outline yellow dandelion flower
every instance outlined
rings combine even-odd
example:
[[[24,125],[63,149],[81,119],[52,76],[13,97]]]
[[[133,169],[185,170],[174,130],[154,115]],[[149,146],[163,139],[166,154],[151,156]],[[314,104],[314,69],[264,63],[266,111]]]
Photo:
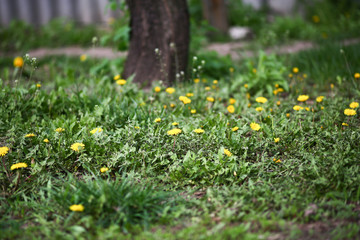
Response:
[[[194,93],[187,93],[186,96],[189,97],[193,97],[194,95]]]
[[[307,111],[310,111],[310,108],[309,107],[305,107],[306,112]]]
[[[202,129],[196,129],[192,131],[196,133],[199,134],[206,132]]]
[[[41,88],[42,85],[38,83],[39,84],[36,84],[37,89],[38,88]]]
[[[344,112],[344,114],[348,116],[352,116],[356,115],[356,111],[353,109],[345,109]]]
[[[4,146],[5,147],[0,147],[0,156],[4,156],[8,153],[9,149],[8,147]]]
[[[256,102],[261,103],[266,103],[268,100],[264,97],[257,97],[256,100]]]
[[[72,211],[77,212],[83,212],[84,210],[84,206],[81,204],[78,205],[74,204],[76,205],[72,205],[68,208]]]
[[[287,77],[292,78],[293,76],[293,74],[291,73],[287,75],[289,76]]]
[[[254,122],[253,121],[250,125],[251,129],[257,131],[259,131],[261,129],[260,125]]]
[[[307,74],[304,73],[303,76],[303,78],[307,78]]]
[[[84,149],[85,145],[82,143],[76,143],[72,144],[70,148],[74,151],[77,152],[78,152],[83,149]]]
[[[259,112],[263,111],[263,108],[262,107],[258,107],[254,109]]]
[[[251,97],[249,93],[246,93],[246,94],[247,99],[251,99],[249,98]]]
[[[229,105],[227,108],[228,112],[230,113],[234,113],[235,111],[235,109],[233,105]]]
[[[357,79],[360,78],[360,73],[356,73],[353,75],[355,76],[353,77]]]
[[[214,85],[218,84],[218,80],[213,80],[213,84],[216,84]]]
[[[106,167],[102,167],[100,170],[101,173],[104,173],[108,171],[110,169]]]
[[[163,108],[166,109],[167,107],[167,105],[163,105]]]
[[[212,97],[207,97],[206,100],[210,102],[214,102],[216,100]]]
[[[207,79],[203,78],[202,81],[204,83],[208,82],[207,81]]]
[[[297,111],[301,110],[305,109],[304,108],[298,105],[295,105],[293,108],[293,110]]]
[[[288,119],[290,117],[290,113],[287,113],[286,116]]]
[[[138,126],[133,127],[136,129],[140,129],[140,127]]]
[[[233,73],[234,72],[234,68],[232,67],[229,68],[230,73]]]
[[[103,129],[101,128],[95,128],[89,132],[92,134],[99,133],[103,131]]]
[[[321,110],[324,110],[324,108],[325,107],[321,106]]]
[[[22,57],[16,57],[13,62],[14,67],[19,68],[20,68],[24,65],[24,61]]]
[[[334,84],[330,84],[330,88],[333,89],[334,88]]]
[[[353,109],[358,108],[359,107],[359,103],[357,102],[354,102],[350,103],[349,107]]]
[[[176,107],[175,106],[175,104],[171,103],[170,106],[172,108]]]
[[[255,68],[253,68],[252,71],[255,75],[257,73],[257,69]]]
[[[196,109],[191,109],[191,113],[194,114],[196,113]]]
[[[182,131],[181,129],[175,128],[173,129],[168,131],[167,134],[173,136],[180,134]]]
[[[295,74],[299,72],[299,69],[296,67],[295,66],[292,70],[294,74],[295,72]]]
[[[237,127],[233,127],[232,130],[234,132],[238,131],[239,129],[239,127],[235,126]]]
[[[161,118],[156,118],[155,121],[157,123],[161,122]]]
[[[49,143],[49,138],[48,140],[47,138],[43,140],[43,142],[48,143]]]
[[[180,124],[177,122],[173,122],[172,125],[174,126],[178,126]]]
[[[86,54],[82,54],[80,57],[80,61],[83,62],[87,60],[87,55]]]
[[[277,143],[280,141],[280,138],[274,138],[274,142]]]
[[[58,128],[54,130],[59,133],[60,133],[66,130],[63,128]]]
[[[201,79],[198,78],[194,79],[194,81],[195,83],[199,83],[201,81],[199,80]]]
[[[299,95],[297,99],[298,101],[303,102],[308,100],[309,98],[309,96],[307,95]]]
[[[342,123],[342,126],[350,126],[346,123]]]
[[[183,102],[183,104],[186,104],[184,105],[191,103],[191,99],[188,98],[184,96],[180,96],[179,99],[179,100]]]
[[[26,168],[28,165],[25,163],[15,163],[17,164],[13,164],[10,169],[13,170],[21,168]]]
[[[167,87],[165,91],[170,94],[173,94],[175,92],[175,88],[169,87],[168,88]]]
[[[236,100],[234,98],[230,98],[229,101],[230,105],[232,105],[236,103]]]
[[[119,80],[119,79],[122,77],[118,74],[114,76],[113,79],[115,81]]]
[[[208,86],[206,87],[205,88],[206,91],[210,91],[212,89]]]
[[[281,102],[279,101],[277,101],[276,104],[278,106],[280,106]]]
[[[157,86],[157,87],[154,88],[154,91],[157,92],[157,93],[161,91],[161,88]]]
[[[26,134],[25,137],[27,138],[37,136],[33,133],[29,133],[31,134]]]
[[[244,88],[248,88],[248,84],[244,84]]]
[[[248,106],[249,109],[252,105],[251,104],[251,103],[248,103],[247,107]]]
[[[325,96],[318,96],[316,99],[316,101],[320,103],[321,102],[323,101],[324,97]]]
[[[116,84],[121,85],[121,86],[126,84],[127,81],[124,79],[120,79],[116,81]]]
[[[275,84],[275,88],[279,88],[279,84]]]
[[[319,23],[320,21],[320,20],[319,16],[315,15],[312,16],[312,21],[315,23]]]
[[[228,156],[229,157],[233,156],[232,155],[232,154],[228,149],[224,149],[224,154]]]

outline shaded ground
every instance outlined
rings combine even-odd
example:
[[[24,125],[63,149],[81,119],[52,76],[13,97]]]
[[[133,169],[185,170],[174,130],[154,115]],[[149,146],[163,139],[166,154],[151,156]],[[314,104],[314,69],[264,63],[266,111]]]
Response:
[[[86,48],[82,48],[77,46],[69,46],[71,47],[58,48],[54,49],[50,48],[42,48],[36,49],[29,51],[30,56],[33,57],[40,58],[45,56],[58,55],[72,56],[73,57],[80,56],[84,54],[92,58],[104,58],[113,59],[127,56],[127,51],[121,52],[115,50],[111,48],[103,47]],[[245,50],[249,45],[249,42],[230,42],[228,43],[216,43],[208,45],[206,49],[212,51],[216,51],[220,55],[224,56],[229,54],[233,60],[237,60],[248,57],[251,57],[257,54],[257,51]],[[272,47],[265,49],[265,53],[269,54],[273,53],[282,54],[296,53],[297,52],[314,48],[318,45],[310,41],[297,41],[291,44]],[[340,43],[345,46],[355,44],[360,42],[360,38],[356,38],[352,39],[348,39],[341,42]],[[0,52],[0,56],[4,56],[4,54]],[[22,54],[11,54],[13,55],[20,55]]]

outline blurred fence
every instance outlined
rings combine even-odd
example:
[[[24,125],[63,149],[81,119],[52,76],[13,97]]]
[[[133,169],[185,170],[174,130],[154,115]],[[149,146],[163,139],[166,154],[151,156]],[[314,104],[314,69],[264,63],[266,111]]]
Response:
[[[110,18],[119,16],[119,11],[115,12],[105,8],[107,7],[108,0],[0,0],[0,25],[8,25],[13,20],[22,20],[33,25],[41,25],[46,23],[55,18],[63,18],[71,20],[81,24],[91,24],[89,23],[99,24],[106,23]]]

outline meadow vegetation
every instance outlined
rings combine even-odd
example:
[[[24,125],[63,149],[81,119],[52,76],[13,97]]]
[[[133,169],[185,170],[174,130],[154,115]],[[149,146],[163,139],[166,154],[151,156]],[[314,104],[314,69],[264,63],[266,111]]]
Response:
[[[179,81],[171,85],[164,81],[154,82],[151,88],[145,89],[120,75],[124,59],[109,60],[50,57],[36,59],[25,55],[20,58],[6,57],[0,60],[0,157],[1,161],[0,188],[0,232],[3,239],[118,239],[309,239],[357,239],[360,232],[360,134],[359,125],[360,80],[359,45],[343,46],[330,40],[320,48],[285,56],[267,55],[261,51],[256,57],[237,62],[208,53],[199,53],[192,57],[189,74],[179,76]],[[202,36],[195,36],[195,45]]]

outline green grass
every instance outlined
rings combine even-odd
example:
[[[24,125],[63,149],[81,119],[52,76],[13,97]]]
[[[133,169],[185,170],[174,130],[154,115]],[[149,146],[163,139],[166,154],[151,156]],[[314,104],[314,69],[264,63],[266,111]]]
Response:
[[[11,59],[2,59],[0,122],[1,146],[7,146],[11,151],[2,157],[0,225],[3,238],[46,238],[77,239],[81,238],[176,239],[206,239],[212,236],[216,239],[254,239],[276,236],[293,239],[302,237],[325,238],[356,238],[359,233],[359,149],[360,137],[358,112],[356,116],[345,116],[344,111],[352,101],[359,101],[358,80],[350,80],[359,67],[356,61],[358,54],[356,46],[343,48],[350,66],[350,73],[340,55],[329,61],[329,57],[339,51],[337,46],[325,46],[319,49],[281,58],[263,55],[243,67],[233,64],[235,71],[224,73],[215,85],[211,77],[196,84],[192,80],[175,86],[175,93],[169,95],[161,83],[153,83],[163,89],[157,94],[152,89],[143,91],[129,79],[124,86],[118,86],[112,78],[122,66],[123,60],[89,60],[82,62],[78,59],[48,58],[38,61],[36,69],[27,61],[22,71],[14,70]],[[175,137],[167,134],[175,121],[183,132]],[[183,105],[178,98],[190,92],[194,94],[189,105]],[[334,88],[330,88],[328,78],[336,79],[337,74],[349,80],[335,83]],[[230,97],[235,99],[235,112],[231,115],[227,109]],[[23,161],[29,167],[10,171],[11,165]],[[74,204],[83,204],[84,212],[73,212],[68,208]],[[69,147],[79,141],[86,146],[77,153]],[[302,104],[296,100],[300,94],[309,94],[310,100]],[[275,83],[288,90],[274,96]],[[291,78],[287,76],[296,65],[301,71]],[[249,125],[253,121],[261,126],[260,131],[253,131]],[[329,231],[325,233],[310,227],[320,224]],[[269,100],[262,105],[254,100],[262,95]],[[310,109],[297,112],[292,107],[297,104]],[[94,134],[89,133],[93,128],[103,128],[102,132]],[[201,135],[192,131],[201,127],[205,132]],[[320,94],[326,97],[319,103],[315,100]],[[216,98],[214,103],[205,100],[209,96]],[[223,149],[228,149],[233,156],[226,156]],[[110,168],[106,173],[99,172],[102,167]],[[261,113],[254,109],[260,106],[264,108]],[[66,129],[59,133],[54,130],[60,127]],[[234,126],[240,127],[236,132],[231,131]],[[261,80],[263,84],[261,88],[256,82]],[[162,118],[160,123],[155,122],[155,118]],[[33,132],[35,137],[24,137]],[[250,100],[246,96],[247,92],[251,93]],[[326,67],[332,71],[320,71]],[[281,138],[277,144],[273,138]],[[197,109],[193,115],[190,109]],[[314,83],[320,86],[313,88]]]

